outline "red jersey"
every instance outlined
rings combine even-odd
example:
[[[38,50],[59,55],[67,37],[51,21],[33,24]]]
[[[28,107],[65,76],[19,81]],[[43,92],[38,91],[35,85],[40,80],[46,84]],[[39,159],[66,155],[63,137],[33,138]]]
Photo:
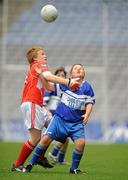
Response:
[[[28,72],[26,77],[24,86],[22,96],[22,101],[21,99],[22,104],[24,102],[30,102],[40,105],[38,106],[43,106],[44,90],[41,79],[38,76],[35,70],[34,71],[34,66],[38,66],[38,67],[42,68],[42,72],[47,71],[48,71],[48,67],[47,65],[43,65],[41,62],[35,61],[31,64],[30,63],[30,68]]]

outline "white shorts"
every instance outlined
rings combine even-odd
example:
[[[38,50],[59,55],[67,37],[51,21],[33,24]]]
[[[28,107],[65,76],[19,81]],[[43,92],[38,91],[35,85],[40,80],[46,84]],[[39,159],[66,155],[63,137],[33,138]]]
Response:
[[[25,102],[21,104],[21,112],[22,110],[25,125],[27,128],[28,129],[34,128],[40,130],[42,130],[43,129],[46,122],[47,120],[48,122],[50,118],[51,118],[48,113],[45,107],[40,107],[39,105],[29,102]]]

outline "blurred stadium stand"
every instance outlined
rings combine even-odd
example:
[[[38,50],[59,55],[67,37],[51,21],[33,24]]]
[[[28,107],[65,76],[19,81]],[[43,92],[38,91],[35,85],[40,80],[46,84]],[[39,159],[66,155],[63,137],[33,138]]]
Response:
[[[44,46],[47,54],[50,67],[52,72],[57,66],[65,66],[68,70],[73,63],[82,63],[86,69],[86,79],[90,81],[95,90],[96,104],[89,123],[87,127],[87,136],[89,140],[102,140],[111,141],[111,138],[105,135],[112,128],[111,123],[115,120],[120,127],[128,121],[128,115],[127,111],[128,105],[128,22],[128,0],[97,0],[93,1],[87,0],[72,0],[68,1],[62,0],[53,0],[49,2],[56,6],[59,12],[59,18],[53,23],[47,23],[42,20],[40,16],[40,10],[43,5],[47,4],[48,0],[29,0],[25,1],[19,0],[3,0],[3,3],[0,3],[0,22],[2,29],[0,32],[0,54],[1,58],[0,65],[0,94],[1,98],[0,107],[1,120],[4,133],[0,133],[0,138],[11,139],[22,139],[26,137],[16,136],[21,129],[24,131],[23,123],[21,123],[21,115],[19,107],[20,101],[20,96],[22,89],[27,67],[26,68],[27,63],[25,57],[26,50],[32,46]],[[122,142],[128,142],[128,138],[122,138]],[[12,128],[12,123],[16,124],[16,128]],[[116,138],[112,141],[116,142]],[[12,131],[14,135],[12,138]],[[115,126],[113,132],[115,132]]]

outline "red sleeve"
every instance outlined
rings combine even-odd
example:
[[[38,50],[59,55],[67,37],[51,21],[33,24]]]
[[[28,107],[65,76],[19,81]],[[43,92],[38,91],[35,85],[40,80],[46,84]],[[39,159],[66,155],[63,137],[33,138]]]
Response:
[[[35,72],[34,67],[37,67],[42,69],[42,72],[48,71],[49,70],[48,65],[40,63],[41,62],[39,62],[35,63],[32,67],[32,68]]]

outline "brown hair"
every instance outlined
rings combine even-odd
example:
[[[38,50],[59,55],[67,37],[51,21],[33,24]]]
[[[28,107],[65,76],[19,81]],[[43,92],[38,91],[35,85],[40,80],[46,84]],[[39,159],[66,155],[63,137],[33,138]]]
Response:
[[[60,72],[64,72],[65,78],[67,74],[67,73],[64,68],[65,67],[60,67],[58,68],[57,68],[54,74],[56,75]]]
[[[73,69],[75,65],[81,65],[79,66],[83,67],[84,70],[84,66],[82,64],[78,63],[79,64],[73,64],[71,68],[70,73],[71,74]]]
[[[45,50],[41,47],[33,47],[29,49],[26,54],[26,57],[30,65],[34,60],[35,57],[36,59],[37,52],[40,50]]]

